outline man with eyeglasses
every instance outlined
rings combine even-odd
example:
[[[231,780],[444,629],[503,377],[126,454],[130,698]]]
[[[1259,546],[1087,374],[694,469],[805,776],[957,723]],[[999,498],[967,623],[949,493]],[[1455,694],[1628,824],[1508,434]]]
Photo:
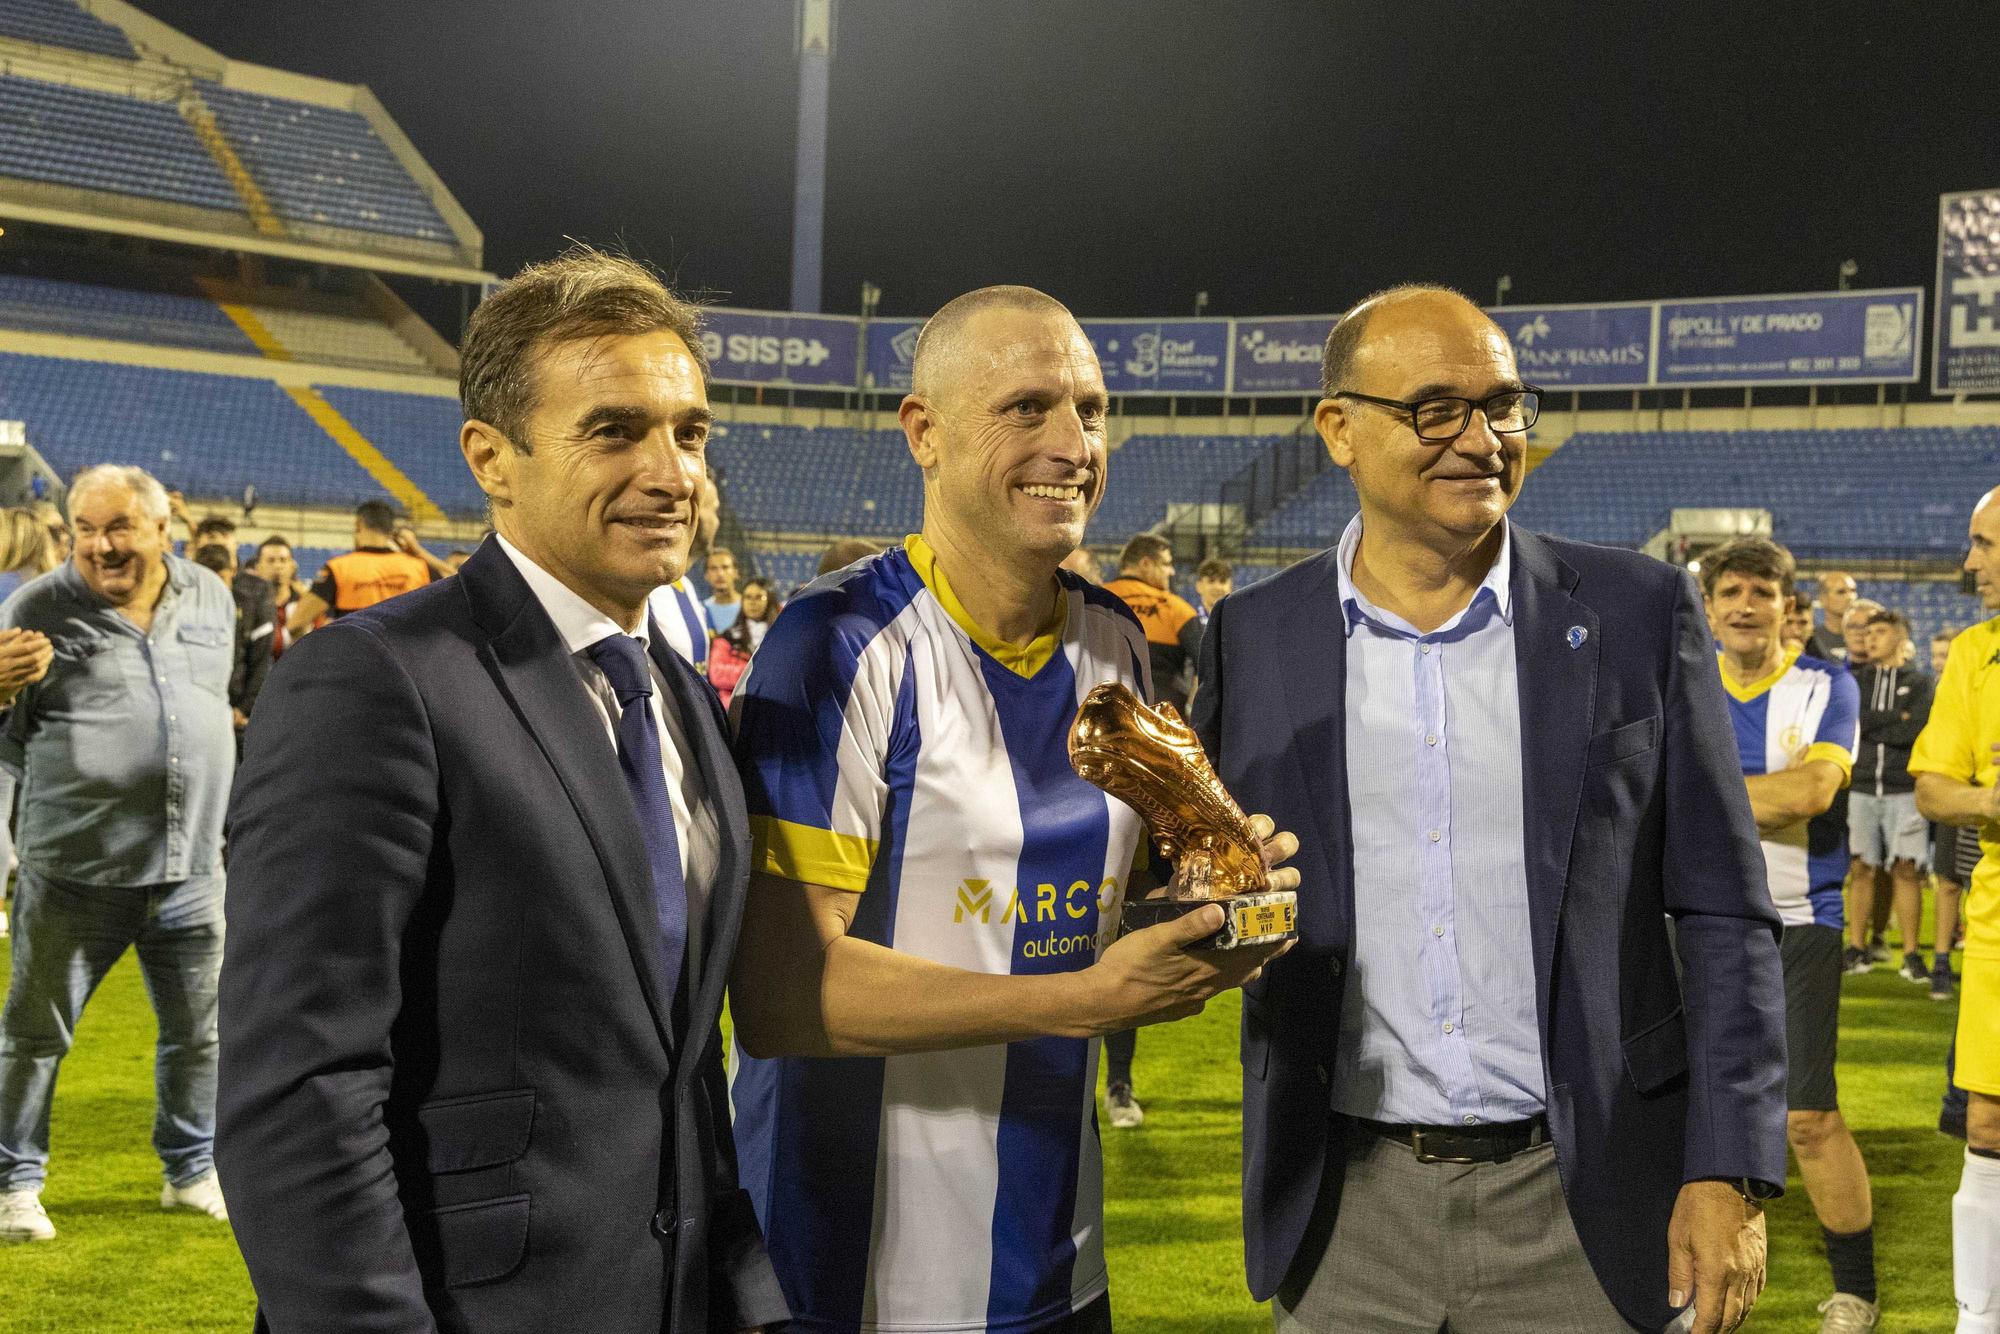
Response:
[[[1764,1282],[1762,1205],[1785,1180],[1785,1067],[1778,929],[1701,600],[1688,576],[1643,556],[1549,538],[1508,524],[1540,395],[1520,378],[1507,336],[1458,293],[1404,286],[1362,301],[1328,335],[1316,425],[1332,459],[1353,478],[1361,510],[1334,548],[1218,603],[1201,649],[1193,722],[1237,801],[1301,835],[1300,942],[1244,989],[1244,1212],[1249,1285],[1286,1330],[1729,1330],[1741,1324]],[[1668,942],[1674,918],[1683,977]]]

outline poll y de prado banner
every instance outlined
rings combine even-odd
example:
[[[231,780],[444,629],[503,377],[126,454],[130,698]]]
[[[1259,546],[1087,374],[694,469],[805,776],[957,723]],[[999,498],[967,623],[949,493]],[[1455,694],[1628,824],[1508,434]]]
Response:
[[[1937,394],[2000,393],[2000,188],[1942,195],[1940,202],[1939,252],[1935,297],[1937,324],[1934,340],[1932,390]]]
[[[1801,384],[1913,382],[1919,378],[1923,294],[1920,288],[1782,296],[1748,297],[1660,303],[1655,383],[1661,386],[1748,386],[1793,383]]]
[[[1913,289],[1662,301],[1500,307],[1487,310],[1511,339],[1523,379],[1552,392],[1855,382],[1911,382],[1920,378],[1923,291]],[[1316,396],[1320,391],[1322,350],[1335,314],[1260,318],[1155,320],[1083,319],[1081,325],[1096,350],[1109,392],[1158,396]],[[920,321],[906,318],[863,322],[852,317],[710,309],[704,339],[713,379],[720,383],[899,393],[908,391]],[[1989,299],[1983,313],[1966,317],[1972,334],[1988,331],[1994,388],[2000,391],[2000,310]]]

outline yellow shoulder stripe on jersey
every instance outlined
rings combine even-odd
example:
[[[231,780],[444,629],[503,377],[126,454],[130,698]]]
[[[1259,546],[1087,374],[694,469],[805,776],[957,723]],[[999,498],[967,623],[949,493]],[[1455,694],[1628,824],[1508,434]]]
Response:
[[[878,848],[876,840],[830,831],[769,816],[750,816],[753,868],[781,878],[857,893],[864,892]]]
[[[1727,669],[1720,651],[1717,656],[1719,672],[1726,691],[1739,702],[1748,702],[1770,690],[1793,666],[1802,651],[1795,645],[1784,649],[1777,668],[1764,678],[1747,685],[1740,685]]]
[[[1851,780],[1853,756],[1845,747],[1837,743],[1821,741],[1812,743],[1808,748],[1802,762],[1807,763],[1822,760],[1832,762],[1842,770],[1842,786],[1846,787]]]
[[[905,548],[917,573],[955,623],[983,650],[1011,672],[1024,678],[1032,677],[1053,657],[1065,627],[1068,599],[1059,589],[1051,617],[1026,645],[1016,645],[1000,639],[980,627],[965,609],[938,563],[935,553],[920,535],[912,534],[905,538]]]

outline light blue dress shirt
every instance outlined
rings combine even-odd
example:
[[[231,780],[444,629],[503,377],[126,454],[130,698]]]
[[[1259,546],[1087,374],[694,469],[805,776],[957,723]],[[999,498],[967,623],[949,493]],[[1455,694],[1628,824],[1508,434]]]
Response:
[[[1539,1029],[1525,865],[1521,731],[1510,595],[1511,533],[1504,525],[1500,555],[1465,609],[1428,635],[1368,601],[1355,587],[1351,572],[1362,529],[1358,515],[1345,529],[1337,553],[1338,585],[1347,637],[1345,730],[1354,853],[1355,925],[1353,965],[1347,970],[1334,1099],[1338,1112],[1385,1122],[1436,1125],[1517,1121],[1544,1111],[1546,1087]]]
[[[23,865],[47,878],[104,887],[165,885],[220,870],[224,818],[237,748],[229,698],[237,611],[232,593],[212,571],[168,553],[166,583],[148,631],[141,631],[89,588],[71,561],[28,583],[0,604],[0,625],[41,631],[52,641],[53,660],[46,678],[25,688],[0,723],[0,766],[23,777],[17,848]]]

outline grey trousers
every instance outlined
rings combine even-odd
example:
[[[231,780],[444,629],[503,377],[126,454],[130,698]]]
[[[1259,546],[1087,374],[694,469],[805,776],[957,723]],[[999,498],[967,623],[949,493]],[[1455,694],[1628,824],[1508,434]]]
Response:
[[[1284,1334],[1628,1334],[1633,1328],[1613,1307],[1588,1263],[1564,1200],[1553,1145],[1541,1145],[1504,1162],[1467,1165],[1420,1163],[1408,1147],[1356,1129],[1351,1135],[1337,1218],[1327,1225],[1324,1194],[1297,1262],[1274,1302],[1277,1330]]]

